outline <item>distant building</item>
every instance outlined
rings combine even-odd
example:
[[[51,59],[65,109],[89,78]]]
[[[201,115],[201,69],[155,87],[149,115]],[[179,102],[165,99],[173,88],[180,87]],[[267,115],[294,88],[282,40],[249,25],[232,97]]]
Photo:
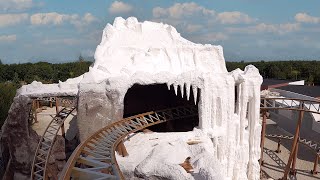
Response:
[[[286,86],[279,87],[276,89],[280,89],[286,91],[303,95],[308,96],[315,98],[320,99],[320,86],[299,86],[293,85],[290,85]]]
[[[267,81],[264,80],[264,84],[266,81],[268,85],[267,91],[268,89],[269,94],[275,94],[279,97],[288,98],[293,98],[309,100],[314,101],[320,101],[320,86],[311,86],[299,85],[301,81],[291,82],[287,82],[287,86],[284,81],[278,81],[278,85],[275,80]],[[305,138],[314,140],[319,139],[320,135],[320,115],[313,113],[305,113],[304,118],[301,129],[301,136]],[[282,128],[293,134],[295,130],[296,126],[295,127],[298,117],[298,112],[285,110],[277,110],[271,112],[271,119],[275,121]],[[320,107],[316,106],[312,108],[318,109]]]
[[[263,82],[261,86],[261,90],[267,90],[267,89],[283,87],[291,85],[305,85],[305,81],[303,80],[295,81],[291,80],[287,80],[271,79],[263,79]]]

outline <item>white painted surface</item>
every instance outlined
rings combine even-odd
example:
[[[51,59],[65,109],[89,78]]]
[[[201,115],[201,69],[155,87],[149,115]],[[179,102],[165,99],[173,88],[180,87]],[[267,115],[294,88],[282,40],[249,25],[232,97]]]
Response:
[[[289,82],[289,85],[305,85],[305,80],[301,80],[299,81]]]
[[[300,94],[293,92],[283,90],[279,89],[273,89],[270,91],[277,92],[282,96],[284,97],[291,98],[304,99],[314,101],[319,101],[319,99],[313,97]],[[312,127],[312,131],[313,130],[317,132],[320,133],[320,114],[312,113],[310,113],[312,116],[314,120]],[[317,104],[310,106],[310,104],[305,104],[305,106],[310,107],[311,110],[316,111],[319,109],[319,104]]]

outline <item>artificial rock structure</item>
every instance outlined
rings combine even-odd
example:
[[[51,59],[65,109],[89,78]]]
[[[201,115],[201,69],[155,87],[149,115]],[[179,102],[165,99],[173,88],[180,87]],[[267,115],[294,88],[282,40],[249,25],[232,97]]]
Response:
[[[196,44],[181,37],[174,27],[166,24],[150,22],[138,22],[136,18],[131,17],[127,19],[116,18],[113,25],[108,24],[102,33],[102,40],[95,53],[95,61],[87,73],[79,77],[55,84],[42,84],[37,82],[24,86],[19,90],[10,111],[16,108],[23,107],[30,101],[18,100],[24,98],[54,96],[78,96],[77,123],[79,130],[79,137],[81,141],[85,140],[88,136],[103,127],[123,117],[124,105],[124,98],[129,88],[136,84],[142,85],[165,84],[177,94],[181,94],[189,99],[192,94],[194,100],[198,107],[199,115],[199,128],[212,139],[214,152],[211,154],[217,158],[221,174],[225,175],[225,179],[259,179],[260,136],[261,128],[259,120],[260,86],[262,82],[262,78],[256,68],[250,65],[246,67],[244,71],[238,69],[231,72],[227,71],[221,46]],[[21,139],[28,147],[21,147],[17,144],[9,146],[9,151],[13,160],[9,165],[16,176],[27,177],[28,164],[27,160],[20,161],[17,157],[17,149],[27,149],[29,156],[33,156],[34,147],[28,141],[37,142],[31,138],[31,130],[24,126],[17,131],[24,134],[26,139]],[[10,112],[3,129],[3,140],[16,139],[20,137],[19,133],[10,133],[10,129],[27,122],[27,117],[17,117]],[[25,167],[17,169],[13,167],[23,163]]]

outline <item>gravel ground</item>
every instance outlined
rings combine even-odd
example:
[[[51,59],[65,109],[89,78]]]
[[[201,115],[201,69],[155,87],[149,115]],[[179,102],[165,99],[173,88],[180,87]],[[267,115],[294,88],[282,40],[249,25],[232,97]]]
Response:
[[[290,155],[290,151],[292,144],[292,140],[281,140],[281,153],[276,153],[277,145],[278,140],[274,138],[265,138],[264,155],[264,164],[262,168],[262,179],[266,179],[270,178],[274,179],[278,179],[283,177],[284,170]],[[298,152],[298,156],[296,164],[297,173],[296,177],[291,177],[287,179],[309,180],[320,179],[320,173],[313,175],[309,172],[314,168],[315,153],[311,150],[305,146],[299,143]],[[267,123],[266,134],[273,134],[292,135],[279,127],[279,126],[269,119],[268,118]],[[320,167],[318,163],[318,171],[320,171]]]

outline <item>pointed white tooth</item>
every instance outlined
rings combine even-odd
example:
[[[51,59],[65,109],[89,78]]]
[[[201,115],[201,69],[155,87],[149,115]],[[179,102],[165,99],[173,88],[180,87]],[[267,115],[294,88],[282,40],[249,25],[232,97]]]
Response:
[[[184,84],[182,84],[180,86],[181,96],[183,99],[184,95]]]
[[[167,83],[168,90],[170,90],[171,84]]]
[[[173,84],[175,93],[177,97],[177,92],[178,86],[175,84]]]
[[[192,86],[192,87],[194,98],[195,105],[197,102],[197,94],[198,88],[196,86]]]
[[[188,83],[185,84],[186,88],[186,92],[187,100],[191,99],[190,98],[190,86],[192,86]]]

